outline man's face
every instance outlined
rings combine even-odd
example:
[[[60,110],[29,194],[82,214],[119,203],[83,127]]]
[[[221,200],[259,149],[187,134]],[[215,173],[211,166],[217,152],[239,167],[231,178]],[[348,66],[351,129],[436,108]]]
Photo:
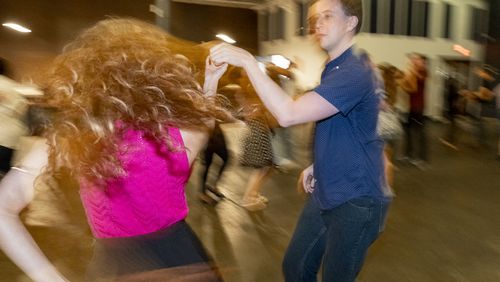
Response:
[[[314,8],[313,12],[312,21],[315,25],[314,35],[323,49],[328,52],[334,51],[343,42],[347,39],[346,36],[351,33],[353,28],[349,23],[350,17],[346,16],[338,0],[320,0],[312,7]]]

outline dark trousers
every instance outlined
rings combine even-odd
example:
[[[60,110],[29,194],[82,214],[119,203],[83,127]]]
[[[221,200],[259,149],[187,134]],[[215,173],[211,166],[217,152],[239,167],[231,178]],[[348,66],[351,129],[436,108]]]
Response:
[[[361,197],[352,199],[345,203],[329,210],[320,210],[312,197],[306,202],[289,245],[284,256],[283,269],[285,281],[290,282],[315,282],[318,270],[323,263],[322,281],[353,282],[360,271],[369,246],[373,243],[383,230],[389,203],[369,197]]]
[[[14,151],[13,149],[2,146],[0,146],[0,173],[7,173],[9,170],[11,166],[11,162],[13,155]]]
[[[214,186],[215,187],[217,182],[221,176],[228,162],[228,157],[229,157],[226,144],[221,132],[221,136],[217,136],[217,137],[210,140],[204,153],[204,157],[205,167],[202,173],[201,192],[204,193],[206,189],[206,183],[210,167],[213,160],[214,154],[218,155],[222,160],[223,162],[218,171],[217,174]]]
[[[88,267],[86,280],[91,281],[99,281],[99,279],[117,279],[118,282],[121,277],[128,275],[163,269],[192,265],[209,264],[210,260],[201,243],[198,238],[185,221],[181,221],[169,227],[150,234],[120,238],[112,238],[96,239],[93,257]],[[219,276],[215,274],[211,276]]]
[[[417,113],[411,112],[408,117],[408,120],[404,127],[406,138],[406,146],[405,150],[406,152],[406,156],[410,158],[414,158],[426,161],[428,161],[427,143],[427,139],[425,127],[425,118],[422,113]]]

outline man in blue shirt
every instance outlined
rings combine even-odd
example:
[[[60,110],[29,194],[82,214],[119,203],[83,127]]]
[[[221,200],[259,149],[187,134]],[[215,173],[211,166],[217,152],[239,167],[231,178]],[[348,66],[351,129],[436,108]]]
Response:
[[[383,160],[382,156],[383,142],[377,135],[376,130],[379,102],[375,89],[372,69],[352,53],[353,37],[360,31],[362,15],[362,0],[321,0],[314,3],[313,15],[315,37],[322,48],[328,53],[329,61],[325,66],[319,86],[294,101],[260,70],[253,56],[246,51],[227,44],[221,44],[211,48],[210,59],[221,67],[227,63],[244,68],[261,100],[283,127],[313,121],[317,122],[314,140],[314,164],[303,171],[303,188],[312,195],[305,205],[284,258],[283,269],[286,281],[316,281],[316,275],[323,262],[323,281],[354,281],[361,268],[368,247],[375,241],[382,229],[390,199],[383,173]]]

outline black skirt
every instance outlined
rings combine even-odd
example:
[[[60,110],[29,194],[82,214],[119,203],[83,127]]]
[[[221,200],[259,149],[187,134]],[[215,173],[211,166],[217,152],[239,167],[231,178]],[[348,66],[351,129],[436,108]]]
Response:
[[[93,257],[88,267],[86,277],[86,281],[189,281],[223,281],[213,266],[200,241],[185,221],[180,221],[172,226],[156,232],[144,235],[121,238],[112,238],[96,239]]]

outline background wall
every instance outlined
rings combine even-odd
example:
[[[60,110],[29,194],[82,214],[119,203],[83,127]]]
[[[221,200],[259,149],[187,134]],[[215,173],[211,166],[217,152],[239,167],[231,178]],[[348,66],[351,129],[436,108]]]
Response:
[[[362,32],[356,38],[356,45],[370,53],[374,62],[379,63],[386,62],[394,65],[402,70],[406,69],[408,60],[406,54],[412,52],[418,52],[427,55],[429,59],[429,77],[426,87],[426,105],[425,114],[432,118],[440,119],[442,114],[443,100],[443,73],[447,72],[444,60],[459,60],[470,61],[472,65],[479,65],[485,61],[485,46],[479,42],[471,40],[471,12],[473,7],[489,10],[488,1],[474,0],[458,0],[452,1],[430,0],[428,31],[428,37],[423,37]],[[293,60],[299,60],[299,66],[310,82],[318,82],[326,57],[324,53],[306,36],[299,36],[297,30],[299,18],[297,15],[299,11],[298,6],[289,1],[285,2],[281,1],[282,8],[286,11],[285,22],[285,35],[284,39],[260,42],[261,55],[276,54],[281,54]],[[447,3],[452,5],[453,13],[450,24],[451,35],[449,39],[441,37],[444,28],[443,23],[444,7]],[[454,44],[458,44],[471,51],[469,56],[465,56],[453,50]],[[365,12],[364,24],[368,23],[370,14]],[[383,11],[377,18],[381,18],[387,11]]]

